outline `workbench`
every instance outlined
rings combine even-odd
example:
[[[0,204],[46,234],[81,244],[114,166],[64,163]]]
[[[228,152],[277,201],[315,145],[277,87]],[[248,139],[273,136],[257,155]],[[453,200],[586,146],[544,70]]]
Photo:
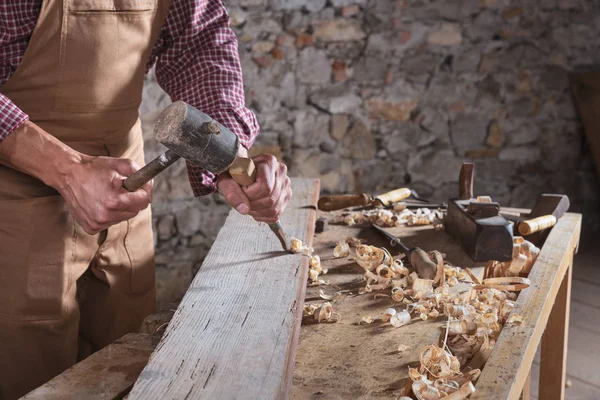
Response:
[[[350,237],[363,238],[367,244],[386,247],[394,255],[398,253],[385,239],[370,226],[356,226],[334,225],[330,223],[327,231],[316,235],[314,242],[315,251],[321,258],[322,266],[330,271],[321,277],[331,285],[307,287],[306,302],[322,302],[319,291],[330,295],[338,291],[350,290],[332,302],[334,311],[340,314],[341,320],[335,323],[302,325],[291,399],[354,399],[397,398],[408,380],[408,367],[418,367],[421,348],[437,342],[446,317],[442,316],[434,320],[415,321],[395,329],[388,323],[359,324],[362,317],[380,314],[387,308],[402,306],[385,296],[377,296],[377,292],[357,295],[358,289],[365,286],[364,270],[350,258],[333,259],[333,249],[337,241]],[[521,396],[528,398],[530,369],[538,346],[541,342],[540,399],[564,399],[571,278],[573,259],[579,240],[581,215],[569,213],[560,219],[550,234],[530,274],[531,286],[519,293],[513,313],[521,314],[524,319],[521,325],[505,325],[489,359],[482,371],[471,399],[517,399]],[[387,228],[390,232],[404,239],[408,247],[418,246],[427,251],[436,250],[446,254],[446,259],[454,265],[470,268],[477,275],[482,276],[484,263],[474,263],[444,231],[435,231],[431,225]],[[503,212],[517,214],[528,210],[504,209]],[[410,347],[408,351],[400,353],[397,349],[400,344]],[[332,220],[333,214],[319,212],[319,216]],[[389,289],[380,292],[389,294]]]
[[[359,324],[362,317],[380,313],[394,304],[390,298],[372,293],[356,295],[360,287],[364,287],[363,271],[351,258],[333,259],[332,252],[336,242],[350,236],[365,239],[368,244],[385,246],[394,251],[370,226],[346,226],[329,224],[329,230],[315,235],[313,245],[328,273],[322,276],[331,284],[307,288],[306,302],[323,302],[319,295],[320,289],[326,294],[344,291],[340,297],[332,301],[335,311],[341,315],[341,320],[335,323],[308,324],[301,327],[299,345],[292,344],[287,356],[296,353],[294,370],[284,373],[293,383],[287,390],[291,399],[354,399],[397,398],[407,381],[408,366],[418,366],[418,356],[422,347],[435,343],[439,337],[445,317],[424,321],[418,320],[396,329],[383,323]],[[532,285],[519,294],[513,312],[523,316],[522,324],[505,326],[490,357],[483,370],[471,399],[509,399],[528,398],[530,371],[536,351],[541,342],[540,399],[564,399],[564,393],[570,293],[573,258],[578,246],[581,222],[580,214],[567,213],[552,230],[529,276]],[[79,392],[85,399],[120,399],[128,393],[144,367],[159,338],[149,333],[164,331],[164,317],[150,318],[144,330],[148,333],[130,334],[78,364],[28,395],[27,399],[52,399],[71,398]],[[388,228],[391,232],[404,238],[409,246],[417,245],[425,250],[440,250],[449,262],[482,273],[482,265],[473,263],[443,231],[436,231],[430,226]],[[396,350],[400,344],[408,346],[408,351],[400,353]],[[524,210],[504,209],[510,214]]]

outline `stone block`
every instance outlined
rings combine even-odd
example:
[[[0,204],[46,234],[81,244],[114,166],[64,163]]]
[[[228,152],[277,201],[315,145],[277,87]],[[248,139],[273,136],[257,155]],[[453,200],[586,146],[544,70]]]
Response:
[[[172,214],[168,214],[158,220],[157,228],[158,238],[161,240],[167,240],[171,238],[176,232],[175,223],[175,218]]]
[[[451,124],[451,137],[456,152],[459,156],[463,156],[467,150],[473,149],[479,146],[483,147],[487,134],[487,128],[489,124],[489,119],[482,115],[471,113],[458,114]]]
[[[357,110],[362,104],[362,99],[351,91],[353,90],[349,86],[342,84],[331,86],[314,93],[309,96],[309,102],[321,109],[333,114],[350,114]]]
[[[409,119],[412,112],[418,105],[419,101],[415,99],[403,101],[390,102],[377,98],[371,98],[366,101],[367,108],[373,117],[394,121],[405,121]]]
[[[304,148],[318,146],[323,142],[325,138],[329,136],[329,116],[323,113],[315,112],[308,110],[299,110],[296,115],[296,120],[294,124],[294,130],[295,134],[293,138],[293,142],[294,146]]]
[[[368,160],[374,157],[376,153],[376,145],[371,131],[362,120],[356,120],[341,141],[341,146],[340,153],[344,156],[356,159]]]
[[[456,24],[444,23],[438,30],[430,33],[428,37],[428,43],[435,45],[444,46],[455,46],[459,45],[462,41],[462,35],[460,25]]]
[[[179,211],[175,214],[177,230],[179,235],[185,237],[191,236],[200,230],[201,226],[202,218],[202,212],[199,206],[191,206]]]
[[[312,47],[308,47],[299,52],[297,68],[297,76],[301,83],[314,84],[325,83],[330,80],[331,72],[331,65],[326,53],[322,50],[318,50]]]
[[[432,150],[428,152],[411,153],[408,162],[408,172],[411,176],[413,182],[423,182],[433,187],[439,186],[446,182],[457,181],[462,161],[454,155],[451,149],[444,149],[440,150]]]
[[[337,115],[332,115],[331,120],[331,135],[335,140],[340,141],[345,135],[349,126],[349,118],[345,115],[335,114]]]
[[[541,152],[540,148],[527,146],[521,146],[519,147],[513,147],[507,148],[501,151],[499,155],[499,159],[502,160],[513,161],[522,164],[532,163],[541,160]]]
[[[486,140],[487,145],[493,148],[501,148],[506,140],[503,128],[499,122],[495,120],[492,120],[488,127],[488,134]]]
[[[366,35],[361,25],[357,20],[351,19],[338,18],[333,20],[324,22],[316,27],[314,34],[317,39],[326,42],[348,41],[352,41],[364,39]]]

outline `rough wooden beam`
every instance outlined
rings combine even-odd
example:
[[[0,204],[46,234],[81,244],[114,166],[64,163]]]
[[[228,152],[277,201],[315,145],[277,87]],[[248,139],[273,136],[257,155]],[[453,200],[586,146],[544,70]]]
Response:
[[[150,334],[132,333],[124,336],[105,348],[85,359],[45,384],[26,395],[22,399],[31,400],[95,399],[109,400],[121,399],[129,390],[146,364],[154,348],[151,342]]]
[[[237,398],[270,399],[288,397],[299,333],[308,268],[307,256],[287,254],[281,251],[280,245],[266,224],[259,224],[252,219],[232,211],[169,325],[155,352],[130,393],[128,399],[186,399]],[[287,235],[296,237],[308,244],[312,243],[316,214],[316,204],[319,193],[319,181],[312,179],[293,179],[293,199],[280,220]]]

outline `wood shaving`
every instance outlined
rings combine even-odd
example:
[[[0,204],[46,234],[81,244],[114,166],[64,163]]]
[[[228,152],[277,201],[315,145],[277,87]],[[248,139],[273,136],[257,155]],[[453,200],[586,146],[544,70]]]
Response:
[[[331,303],[327,302],[324,302],[320,304],[305,304],[303,311],[303,320],[310,319],[311,316],[317,323],[325,322],[330,323],[338,322],[341,318],[339,314],[335,313]]]
[[[519,314],[513,314],[511,315],[510,315],[506,322],[506,323],[511,324],[521,324],[523,321],[523,316]]]
[[[406,204],[402,206],[398,206],[391,210],[379,208],[343,213],[333,218],[332,222],[344,224],[350,226],[356,224],[374,224],[384,227],[395,227],[405,225],[419,225],[430,224],[439,225],[443,220],[443,214],[441,210],[434,210],[427,208],[420,208],[413,211],[406,208]]]
[[[400,344],[397,349],[399,353],[400,352],[405,352],[411,349],[410,348],[410,347],[406,345]]]
[[[513,249],[512,260],[507,262],[491,261],[488,262],[485,268],[484,277],[489,278],[495,277],[526,276],[530,272],[541,250],[521,236],[515,236],[513,239]]]
[[[406,324],[411,321],[411,316],[409,312],[405,310],[401,310],[403,311],[396,313],[392,315],[389,321],[391,325],[397,328]]]
[[[296,254],[294,253],[299,253],[304,254],[310,256],[312,256],[314,249],[311,247],[303,245],[303,242],[297,238],[291,237],[290,242],[290,252]]]
[[[481,289],[490,288],[505,291],[519,291],[527,288],[531,285],[529,279],[520,277],[498,277],[494,278],[489,278],[483,280],[482,284],[473,286],[476,289]]]
[[[335,300],[341,297],[342,293],[338,292],[334,293],[333,295],[329,295],[325,294],[323,290],[321,290],[323,289],[319,290],[319,297],[325,300],[332,301],[330,300]]]
[[[337,243],[333,251],[333,254],[334,258],[341,258],[349,256],[350,252],[350,247],[348,243],[344,241],[342,241]]]

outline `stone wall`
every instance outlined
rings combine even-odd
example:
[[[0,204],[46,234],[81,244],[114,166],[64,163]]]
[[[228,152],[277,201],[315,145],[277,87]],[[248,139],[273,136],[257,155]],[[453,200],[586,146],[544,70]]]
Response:
[[[262,129],[257,146],[279,146],[293,176],[320,176],[324,192],[377,192],[409,184],[422,196],[443,200],[457,192],[456,182],[461,161],[470,160],[476,164],[475,194],[486,194],[505,205],[530,207],[542,191],[568,193],[574,209],[586,213],[586,227],[598,227],[599,185],[569,89],[568,72],[600,63],[600,7],[597,1],[569,0],[532,0],[513,2],[502,0],[410,0],[225,0],[238,39],[248,105],[257,113]],[[171,299],[182,293],[200,264],[229,210],[217,196],[194,199],[188,186],[183,162],[156,180],[154,204],[160,299]],[[142,113],[150,157],[159,151],[149,132],[157,112],[170,102],[150,75],[147,79]]]

